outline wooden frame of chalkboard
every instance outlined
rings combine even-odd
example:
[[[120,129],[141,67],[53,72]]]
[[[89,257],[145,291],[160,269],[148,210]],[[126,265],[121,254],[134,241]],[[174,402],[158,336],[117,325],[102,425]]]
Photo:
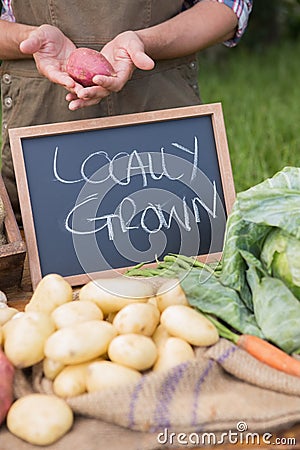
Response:
[[[193,211],[197,224],[197,237],[184,238],[184,243],[201,237],[201,245],[193,247],[195,254],[183,251],[167,247],[166,253],[187,253],[202,260],[211,261],[221,258],[226,219],[236,198],[221,103],[201,105],[101,118],[9,129],[10,140],[27,249],[32,284],[34,289],[46,273],[60,273],[74,286],[84,284],[97,276],[118,274],[138,263],[135,255],[131,258],[120,251],[114,261],[114,248],[108,246],[116,243],[123,232],[126,237],[142,226],[136,233],[147,233],[150,239],[165,227],[169,233],[173,226],[181,229],[166,239],[172,242],[191,231],[188,215],[192,207],[187,201],[193,202]],[[89,190],[83,194],[82,184],[93,188],[109,178],[110,184],[104,188],[108,196],[108,204],[120,209],[127,207],[127,218],[118,213],[118,233],[113,227],[114,214],[84,218],[95,227],[84,232],[75,230],[74,222],[75,212],[96,200],[97,194]],[[147,207],[139,206],[139,226],[130,221],[138,205],[128,196],[123,200],[119,197],[133,182],[137,183],[130,192],[147,199]],[[168,222],[164,214],[162,203],[158,204],[161,197],[166,204],[171,197],[180,197],[181,204],[168,211]],[[192,191],[197,191],[208,182],[209,186],[208,200],[202,199],[202,194],[185,196],[193,179]],[[95,254],[97,263],[90,262],[88,255],[93,253],[95,244],[100,247],[97,235],[105,232],[106,238],[101,237],[101,255]],[[148,261],[150,266],[157,261],[157,252],[151,262],[146,249],[137,251],[143,261]],[[99,169],[95,179],[86,174],[91,160]],[[69,251],[64,249],[66,239],[66,228],[72,236]],[[209,234],[204,228],[222,220],[222,224]],[[160,221],[159,226],[146,224],[145,215]],[[60,202],[63,206],[68,205],[69,214],[61,219]],[[180,182],[190,168],[192,174],[183,183],[184,189],[181,194]],[[120,178],[113,172],[124,169],[123,158],[126,158],[126,171]],[[70,208],[69,190],[76,201],[76,207]],[[65,269],[64,264],[71,258],[80,260],[70,264],[70,269]],[[153,168],[158,157],[160,162],[160,176]],[[210,247],[213,234],[219,238],[215,247]],[[100,180],[99,175],[104,168],[109,175]],[[202,252],[201,247],[203,239],[210,239]],[[96,224],[105,218],[106,224],[97,228]],[[106,200],[101,197],[96,208]],[[128,208],[133,210],[132,214],[128,220]],[[101,259],[106,262],[99,268],[98,263]],[[209,217],[205,226],[204,211]],[[167,140],[172,151],[169,156],[167,145]],[[138,145],[142,146],[147,143],[140,154]],[[187,166],[179,175],[179,167]],[[147,159],[147,164],[141,160],[144,155]],[[77,177],[72,171],[76,165]],[[165,184],[155,188],[164,179]],[[98,164],[101,157],[106,163]],[[177,219],[177,224],[173,224],[171,219]],[[147,185],[150,178],[154,185]],[[183,215],[178,218],[180,207]],[[218,211],[218,200],[222,213]],[[91,236],[86,243],[87,235]],[[102,251],[107,243],[108,248]]]

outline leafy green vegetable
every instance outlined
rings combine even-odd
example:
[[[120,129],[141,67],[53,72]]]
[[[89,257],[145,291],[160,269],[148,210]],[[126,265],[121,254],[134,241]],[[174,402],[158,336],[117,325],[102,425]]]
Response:
[[[228,218],[223,252],[221,282],[237,291],[247,306],[251,308],[250,299],[256,320],[265,337],[289,353],[298,350],[300,346],[300,303],[292,293],[298,294],[300,275],[300,168],[292,167],[287,167],[274,176],[238,195],[232,213]]]
[[[237,195],[233,210],[228,219],[226,229],[223,253],[221,279],[224,284],[235,289],[250,309],[252,300],[246,276],[246,264],[240,250],[244,250],[253,254],[256,258],[260,258],[260,254],[266,237],[274,227],[280,228],[295,238],[300,240],[300,168],[294,167],[287,167],[273,177]]]
[[[300,240],[277,228],[276,228],[267,235],[261,254],[261,260],[267,269],[269,274],[274,277],[281,279],[298,299],[300,301]]]
[[[247,278],[252,291],[255,317],[258,324],[267,340],[271,341],[287,353],[292,353],[300,349],[300,335],[299,331],[300,321],[300,303],[281,280],[264,275],[260,271],[257,266],[253,265],[250,258],[248,259],[249,267],[247,271]]]
[[[205,269],[216,275],[220,273],[221,269],[221,262],[216,262],[208,264],[202,262],[198,260],[194,257],[190,257],[183,255],[179,255],[170,253],[164,257],[162,261],[157,261],[156,267],[144,267],[145,263],[141,263],[128,269],[124,275],[131,276],[138,276],[149,277],[158,276],[168,278],[173,278],[180,277],[182,273],[186,273],[193,268],[201,269]]]
[[[296,167],[286,167],[271,178],[239,194],[238,195],[241,213],[244,220],[254,223],[267,225],[280,228],[300,240],[300,236],[300,168]]]
[[[223,284],[236,290],[247,307],[253,311],[252,297],[246,278],[246,264],[239,250],[245,250],[257,256],[259,256],[265,236],[269,232],[269,228],[264,225],[258,225],[244,220],[239,209],[239,202],[236,201],[232,212],[228,218],[225,237],[225,242],[223,250],[222,267],[221,280]]]
[[[221,319],[236,330],[242,333],[252,334],[257,336],[262,337],[263,335],[260,329],[257,325],[254,315],[244,304],[241,300],[238,294],[234,289],[224,286],[217,277],[204,269],[200,270],[193,269],[186,274],[181,280],[181,285],[185,293],[190,304],[204,313],[212,314]]]

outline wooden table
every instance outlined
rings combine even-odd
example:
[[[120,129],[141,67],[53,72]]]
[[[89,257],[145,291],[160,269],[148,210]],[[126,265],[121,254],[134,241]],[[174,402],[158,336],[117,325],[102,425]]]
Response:
[[[261,442],[260,445],[246,444],[229,444],[217,445],[217,448],[221,450],[235,450],[245,448],[252,450],[260,449],[271,450],[269,449],[280,450],[300,450],[300,423],[287,430],[280,430],[272,436],[272,442],[274,443],[276,439],[280,439],[277,441],[282,443],[280,444],[265,444]],[[32,291],[28,264],[26,258],[24,268],[22,283],[20,287],[8,289],[5,291],[8,299],[9,306],[13,306],[22,311],[32,295]],[[206,447],[206,449],[211,449],[216,447]],[[172,450],[177,450],[173,445]],[[194,450],[201,450],[194,447]],[[166,447],[165,450],[169,450]],[[185,447],[181,447],[181,449]],[[0,448],[1,450],[1,443]]]

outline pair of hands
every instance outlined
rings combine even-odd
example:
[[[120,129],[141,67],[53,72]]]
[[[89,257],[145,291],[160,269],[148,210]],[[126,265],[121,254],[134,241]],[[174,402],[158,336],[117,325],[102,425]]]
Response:
[[[112,92],[119,92],[130,78],[135,68],[146,70],[151,70],[154,66],[154,61],[145,53],[143,42],[135,32],[129,31],[120,34],[104,46],[101,52],[111,64],[115,71],[115,76],[112,77],[108,76],[96,75],[92,81],[97,85],[85,88],[81,85],[73,80],[66,72],[66,63],[69,55],[76,48],[74,43],[69,39],[56,27],[49,25],[42,25],[30,33],[28,38],[20,43],[20,51],[25,54],[33,55],[38,71],[52,82],[62,85],[69,91],[65,98],[69,103],[69,110],[75,110],[84,107],[94,105],[98,103]]]

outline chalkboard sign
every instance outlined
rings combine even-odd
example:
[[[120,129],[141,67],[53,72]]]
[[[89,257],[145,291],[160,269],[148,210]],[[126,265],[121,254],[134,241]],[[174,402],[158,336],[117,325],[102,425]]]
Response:
[[[221,105],[217,103],[197,106],[79,121],[10,129],[10,138],[32,281],[34,288],[42,277],[49,273],[60,273],[73,285],[83,284],[92,277],[111,271],[121,271],[142,262],[152,263],[163,258],[168,253],[178,253],[191,256],[219,255],[222,251],[226,221],[235,197],[230,161]]]

